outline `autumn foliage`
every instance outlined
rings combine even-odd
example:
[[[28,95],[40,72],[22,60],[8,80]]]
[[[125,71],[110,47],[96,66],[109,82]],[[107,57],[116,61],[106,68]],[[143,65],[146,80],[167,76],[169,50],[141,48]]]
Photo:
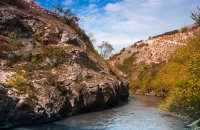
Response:
[[[161,89],[167,89],[169,90],[166,101],[160,106],[163,111],[170,112],[189,117],[193,119],[199,119],[200,117],[200,110],[199,112],[200,104],[200,35],[198,34],[188,42],[186,46],[183,46],[176,51],[172,56],[168,64],[166,64],[156,76],[156,77],[152,82],[152,83],[156,90],[161,91],[163,90]]]

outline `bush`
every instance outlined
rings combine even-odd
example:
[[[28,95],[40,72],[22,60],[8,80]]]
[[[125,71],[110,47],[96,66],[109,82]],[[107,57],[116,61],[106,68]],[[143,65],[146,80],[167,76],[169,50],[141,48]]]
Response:
[[[58,14],[61,13],[59,14],[64,15],[65,20],[69,23],[76,22],[74,23],[78,23],[80,19],[80,18],[75,15],[72,11],[71,9],[65,9],[60,6],[62,5],[53,5],[54,11],[54,12]]]
[[[184,33],[188,31],[188,28],[187,27],[183,27],[181,30],[182,33]]]
[[[22,76],[18,75],[16,76],[14,77],[16,78],[14,78],[10,80],[9,79],[8,85],[9,87],[13,87],[20,91],[26,91],[25,80]]]
[[[33,100],[32,102],[32,99],[28,98],[27,100],[26,98],[24,102],[22,102],[21,107],[22,110],[29,110],[33,108],[34,108],[35,104]]]
[[[17,89],[18,91],[23,93],[27,93],[31,96],[35,95],[32,93],[35,91],[33,86],[32,85],[29,81],[29,77],[27,73],[25,72],[23,72],[19,71],[17,75],[16,73],[16,76],[8,81],[8,82],[7,86],[13,88]]]
[[[167,32],[166,32],[162,34],[152,37],[153,38],[161,37],[171,35],[173,35],[179,32],[179,30],[175,30]]]
[[[54,67],[66,61],[68,57],[68,55],[65,50],[66,49],[64,49],[60,47],[54,47],[50,46],[49,47],[45,47],[41,50],[43,51],[42,57],[43,55],[43,59],[49,58],[51,63],[50,63],[52,67]]]
[[[0,44],[1,51],[0,49],[1,53],[3,51],[13,51],[18,50],[25,45],[22,44],[22,43],[14,39],[9,43],[4,42]]]
[[[80,48],[80,44],[77,38],[70,38],[67,43],[75,46],[79,46]]]
[[[200,7],[198,6],[196,10],[192,12],[191,17],[195,22],[197,25],[200,25]]]
[[[166,101],[161,105],[161,109],[166,112],[170,112],[189,117],[195,120],[200,118],[200,110],[199,112],[200,104],[200,37],[199,35],[194,38],[190,40],[186,46],[183,46],[176,51],[172,56],[168,64],[157,74],[156,78],[153,82],[157,89],[168,88],[169,92]]]
[[[193,130],[200,130],[200,119],[199,119],[195,121],[190,125],[192,129]]]

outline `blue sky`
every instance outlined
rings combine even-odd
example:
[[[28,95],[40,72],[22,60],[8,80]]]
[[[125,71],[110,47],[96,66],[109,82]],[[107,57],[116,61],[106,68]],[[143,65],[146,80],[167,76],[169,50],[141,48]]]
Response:
[[[111,43],[114,47],[116,52],[120,51],[123,48],[133,44],[134,42],[139,40],[146,39],[150,36],[152,36],[172,30],[180,28],[193,23],[190,17],[191,13],[200,2],[197,0],[36,0],[40,5],[48,9],[52,10],[52,4],[60,4],[66,8],[71,8],[81,19],[80,26],[88,33],[92,33],[97,40],[96,46],[103,41],[107,41]]]

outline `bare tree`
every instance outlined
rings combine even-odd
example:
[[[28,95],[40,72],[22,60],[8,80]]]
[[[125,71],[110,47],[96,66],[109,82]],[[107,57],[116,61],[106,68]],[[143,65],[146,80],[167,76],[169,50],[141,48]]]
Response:
[[[97,39],[93,37],[95,36],[91,33],[89,33],[88,36],[89,37],[91,42],[94,44],[97,42]]]
[[[102,55],[103,54],[103,50],[104,46],[105,45],[101,44],[97,46],[100,50],[100,54]]]
[[[69,21],[73,21],[77,23],[79,22],[80,18],[75,15],[71,10],[72,9],[62,9],[61,13],[63,13],[66,19],[67,18]]]
[[[191,13],[191,17],[195,22],[196,24],[200,25],[200,6],[198,6],[196,10]]]
[[[71,10],[72,9],[64,9],[60,6],[62,5],[53,5],[54,11],[56,14],[60,14],[65,16],[63,17],[65,17],[67,21],[72,22],[78,23],[80,19],[80,18],[75,15]]]
[[[106,41],[103,41],[98,47],[100,50],[101,56],[105,58],[106,59],[107,59],[111,56],[112,52],[114,49],[112,45]]]
[[[54,12],[54,13],[59,14],[61,10],[62,10],[61,5],[52,5]]]

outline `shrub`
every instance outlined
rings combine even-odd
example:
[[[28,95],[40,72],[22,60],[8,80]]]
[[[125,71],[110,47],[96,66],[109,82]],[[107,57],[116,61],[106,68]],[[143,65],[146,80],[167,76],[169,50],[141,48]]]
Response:
[[[22,43],[15,39],[12,39],[10,43],[6,43],[4,42],[1,44],[0,45],[1,51],[0,49],[1,53],[3,51],[13,51],[18,50],[25,45],[22,44]]]
[[[43,59],[49,58],[51,63],[50,64],[54,67],[62,63],[67,60],[68,56],[68,55],[64,49],[60,47],[59,47],[47,46],[49,47],[45,47],[42,49],[43,53]]]
[[[192,129],[193,130],[200,130],[200,119],[199,119],[195,121],[190,125]]]
[[[8,82],[7,86],[13,88],[17,89],[19,92],[27,93],[31,95],[29,96],[31,96],[35,95],[32,93],[35,91],[34,88],[31,83],[30,83],[28,74],[26,72],[22,72],[20,71],[15,77],[10,79]]]
[[[166,32],[162,34],[152,37],[153,38],[161,37],[171,35],[173,35],[179,32],[179,30],[175,30],[167,32]]]
[[[80,18],[75,15],[71,10],[72,9],[65,9],[60,6],[62,5],[53,5],[54,11],[54,12],[58,14],[61,13],[59,14],[64,15],[65,20],[69,23],[76,22],[74,23],[78,23],[80,19]]]
[[[28,110],[34,108],[35,104],[33,100],[32,102],[32,99],[28,98],[29,99],[25,99],[25,100],[21,105],[21,109],[26,110]]]
[[[199,35],[189,41],[186,46],[183,46],[176,51],[171,57],[171,58],[168,64],[158,73],[154,82],[158,89],[162,88],[163,86],[167,86],[169,90],[169,92],[166,101],[161,105],[161,109],[166,112],[170,112],[189,117],[195,120],[200,118],[200,110],[199,112],[200,104],[200,41],[200,37]]]
[[[80,44],[78,40],[79,39],[74,38],[70,38],[67,43],[75,46],[80,46]]]
[[[198,6],[196,10],[191,13],[191,17],[195,22],[198,26],[200,23],[200,7]]]
[[[184,33],[188,31],[188,28],[187,27],[183,27],[181,30],[182,33]]]
[[[13,79],[9,80],[8,85],[9,87],[13,87],[20,91],[21,92],[25,92],[27,88],[27,86],[25,80],[22,76],[18,75],[16,75],[14,79],[13,77]]]

